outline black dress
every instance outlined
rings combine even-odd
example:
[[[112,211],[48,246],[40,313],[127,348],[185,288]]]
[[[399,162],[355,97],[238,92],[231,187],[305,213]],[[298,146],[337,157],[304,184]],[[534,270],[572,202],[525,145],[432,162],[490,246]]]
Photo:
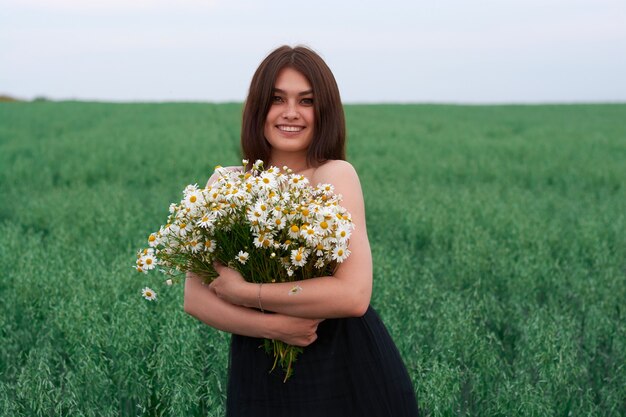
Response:
[[[263,339],[233,335],[231,341],[227,406],[227,417],[347,417],[351,416],[368,417],[413,417],[419,415],[416,399],[410,378],[397,349],[384,325],[375,310],[370,306],[364,316],[356,318],[326,319],[319,324],[316,341],[305,348],[295,363],[293,375],[283,384],[284,372],[277,367],[272,373],[273,358],[262,349]]]

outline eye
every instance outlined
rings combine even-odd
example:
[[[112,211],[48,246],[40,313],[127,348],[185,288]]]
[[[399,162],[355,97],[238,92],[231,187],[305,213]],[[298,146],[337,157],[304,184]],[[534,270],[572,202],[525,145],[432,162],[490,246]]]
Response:
[[[301,100],[301,102],[303,105],[310,106],[314,104],[313,98],[305,98]]]
[[[283,100],[281,96],[274,95],[273,97],[272,95],[271,102],[274,103],[281,103]]]

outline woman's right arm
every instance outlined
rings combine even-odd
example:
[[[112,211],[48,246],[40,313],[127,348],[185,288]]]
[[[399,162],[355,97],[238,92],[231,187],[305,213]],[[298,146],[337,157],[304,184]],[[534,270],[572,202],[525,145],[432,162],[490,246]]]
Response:
[[[219,330],[246,336],[279,340],[295,346],[307,346],[317,339],[317,326],[323,320],[301,318],[277,314],[265,314],[250,308],[234,305],[218,297],[208,286],[204,285],[201,278],[192,273],[187,273],[184,294],[184,311],[208,325]]]

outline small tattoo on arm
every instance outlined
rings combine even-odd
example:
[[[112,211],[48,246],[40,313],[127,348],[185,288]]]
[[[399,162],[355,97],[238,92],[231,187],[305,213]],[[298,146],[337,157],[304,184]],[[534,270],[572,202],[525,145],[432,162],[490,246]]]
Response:
[[[295,286],[289,290],[288,295],[293,295],[297,294],[302,291],[302,287],[301,287],[297,285]]]

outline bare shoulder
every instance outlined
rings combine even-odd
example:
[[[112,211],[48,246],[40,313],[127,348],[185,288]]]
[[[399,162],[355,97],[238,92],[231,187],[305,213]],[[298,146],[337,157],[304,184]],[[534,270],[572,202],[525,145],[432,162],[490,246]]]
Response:
[[[206,185],[207,187],[216,181],[218,177],[218,173],[214,172],[208,180]],[[240,166],[229,166],[225,167],[220,167],[229,171],[238,171],[236,170],[242,171],[244,167]]]
[[[351,182],[358,181],[358,175],[354,167],[349,162],[342,160],[330,160],[317,168],[312,177],[312,185],[315,185],[319,183],[329,183],[334,184],[337,182]]]

